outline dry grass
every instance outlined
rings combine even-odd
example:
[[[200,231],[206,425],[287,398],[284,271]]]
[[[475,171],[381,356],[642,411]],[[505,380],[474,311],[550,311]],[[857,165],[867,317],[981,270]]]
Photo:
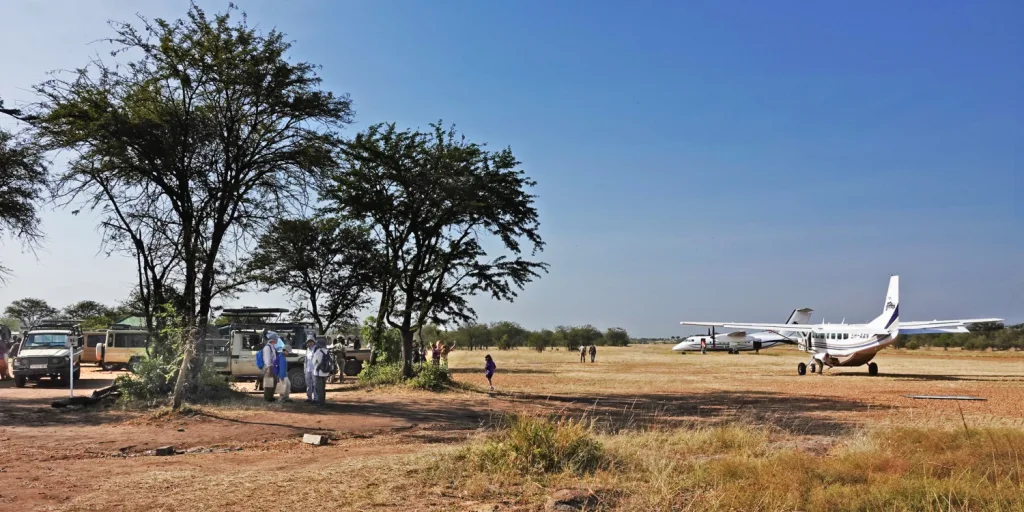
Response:
[[[271,428],[260,423],[295,423],[308,430],[335,416],[362,420],[404,413],[407,404],[420,427],[413,430],[339,439],[319,449],[299,443],[295,436],[250,443],[242,452],[157,458],[65,460],[64,464],[41,466],[34,475],[41,490],[60,488],[62,480],[79,481],[85,473],[105,475],[53,508],[60,510],[180,510],[248,510],[311,509],[352,510],[474,510],[488,504],[500,510],[539,510],[554,491],[572,488],[594,496],[590,509],[622,510],[1024,510],[1024,358],[976,353],[885,352],[877,358],[883,375],[871,379],[863,368],[830,370],[823,375],[798,377],[793,370],[806,357],[789,349],[773,349],[758,355],[678,355],[665,345],[599,349],[597,364],[580,364],[575,352],[490,351],[497,364],[496,394],[485,394],[482,351],[455,351],[449,360],[460,390],[437,394],[402,387],[356,391],[352,382],[338,388],[336,411],[307,417],[301,408],[250,400],[238,405],[203,406],[188,432],[199,432],[200,424],[220,425],[213,416],[243,420],[231,423],[231,429]],[[464,442],[449,413],[459,409],[490,425]],[[904,398],[908,394],[961,394],[987,397],[985,402],[925,402]],[[526,411],[523,421],[509,428],[499,419]],[[157,424],[175,417],[159,411],[141,421]],[[583,453],[587,464],[570,463]]]
[[[479,441],[476,447],[454,452],[431,464],[424,474],[428,485],[445,485],[450,492],[461,492],[464,498],[498,502],[514,496],[516,504],[527,507],[539,506],[553,489],[583,489],[595,496],[598,509],[625,510],[1024,510],[1024,432],[1017,430],[975,430],[902,429],[864,433],[829,450],[800,449],[778,441],[780,433],[762,427],[731,425],[684,430],[640,432],[597,437],[605,451],[598,470],[583,477],[577,472],[522,472],[473,464],[473,454],[501,441],[490,439]]]

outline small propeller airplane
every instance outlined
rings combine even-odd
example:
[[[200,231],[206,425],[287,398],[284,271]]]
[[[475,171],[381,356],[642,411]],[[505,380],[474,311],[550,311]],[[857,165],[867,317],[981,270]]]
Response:
[[[727,351],[731,353],[769,348],[781,343],[792,344],[796,343],[792,337],[794,331],[781,331],[777,333],[772,331],[765,331],[750,333],[740,331],[716,334],[714,326],[709,326],[707,335],[694,335],[686,338],[671,349],[676,352],[684,352]],[[809,308],[794,309],[784,324],[786,325],[807,324],[810,320],[813,310]]]
[[[878,374],[878,365],[871,361],[880,350],[894,342],[899,335],[946,333],[968,333],[967,325],[979,323],[1003,322],[998,318],[901,322],[899,318],[899,275],[891,275],[882,313],[868,324],[823,324],[809,325],[727,322],[700,322],[682,321],[682,325],[721,327],[729,329],[760,330],[779,334],[793,332],[797,334],[789,336],[802,350],[811,354],[811,359],[807,364],[799,363],[797,369],[798,375],[804,375],[809,367],[812,373],[821,373],[825,367],[868,365],[868,373],[873,376]]]

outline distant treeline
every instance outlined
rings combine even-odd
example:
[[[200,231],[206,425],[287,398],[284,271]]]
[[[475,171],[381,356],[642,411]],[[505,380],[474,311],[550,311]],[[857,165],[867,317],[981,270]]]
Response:
[[[893,346],[913,350],[923,347],[960,348],[967,350],[993,350],[997,351],[1010,350],[1024,350],[1024,324],[1005,326],[1000,323],[988,323],[971,326],[972,332],[960,334],[933,334],[898,337]]]
[[[428,325],[414,335],[414,343],[428,346],[438,340],[450,345],[455,344],[457,348],[470,350],[490,348],[505,350],[528,348],[540,351],[550,348],[564,347],[570,350],[576,350],[580,345],[615,346],[629,346],[630,340],[627,330],[620,328],[612,328],[602,331],[592,325],[574,326],[559,326],[552,329],[530,330],[512,321],[500,321],[487,324],[479,323],[464,325],[452,330],[442,330],[433,325]],[[388,360],[396,359],[399,349],[400,334],[396,329],[392,329],[383,336],[382,350]],[[368,317],[364,320],[361,336],[366,343],[370,340],[374,321],[374,317]]]

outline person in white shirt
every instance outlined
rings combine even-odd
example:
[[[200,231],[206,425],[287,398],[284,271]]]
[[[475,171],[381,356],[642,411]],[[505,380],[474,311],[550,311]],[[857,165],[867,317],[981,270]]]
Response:
[[[325,390],[327,378],[330,376],[329,373],[321,371],[320,367],[322,362],[325,357],[330,357],[327,351],[325,341],[318,341],[314,350],[313,361],[315,384],[315,406],[322,407],[325,405]]]
[[[314,356],[316,341],[312,335],[306,341],[306,351],[304,365],[304,369],[307,399],[304,402],[311,403],[316,402],[316,392],[315,373]]]
[[[278,340],[277,334],[272,332],[268,332],[266,341],[262,349],[262,356],[264,364],[263,372],[264,392],[264,399],[269,402],[274,401],[274,395],[277,382],[277,377],[273,370],[273,364],[277,357],[277,352],[275,345]]]

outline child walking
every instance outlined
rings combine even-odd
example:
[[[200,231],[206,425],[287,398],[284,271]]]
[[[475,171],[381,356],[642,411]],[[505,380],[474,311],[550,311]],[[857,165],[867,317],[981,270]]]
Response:
[[[485,376],[487,379],[490,386],[490,390],[493,391],[494,387],[492,382],[492,378],[496,369],[496,366],[491,356],[488,353],[485,357]]]

